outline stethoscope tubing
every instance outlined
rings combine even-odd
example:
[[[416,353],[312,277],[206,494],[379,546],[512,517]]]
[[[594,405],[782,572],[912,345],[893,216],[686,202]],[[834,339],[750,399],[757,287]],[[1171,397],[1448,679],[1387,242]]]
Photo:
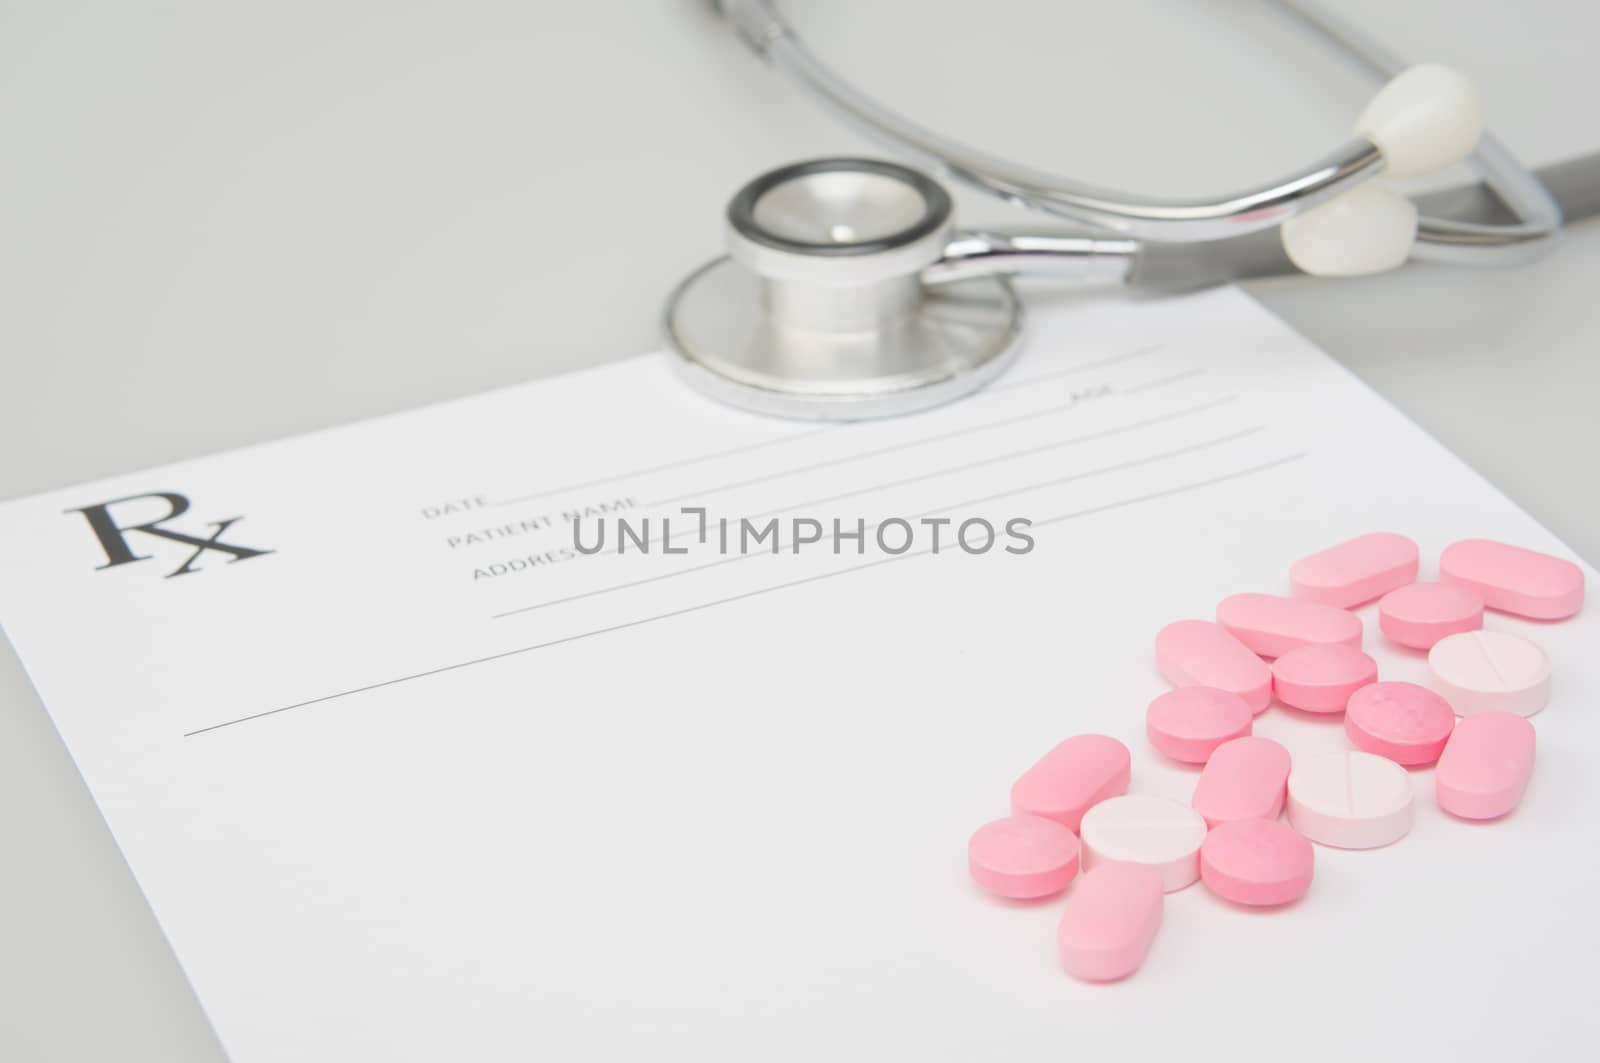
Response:
[[[980,241],[993,236],[992,247],[979,246],[975,260],[933,271],[923,279],[934,284],[1010,260],[1023,261],[1030,257],[1022,242],[1058,239],[1118,238],[1134,242],[1126,249],[1106,248],[1108,272],[1138,273],[1137,259],[1151,258],[1167,265],[1190,263],[1203,268],[1188,286],[1215,282],[1219,265],[1236,256],[1222,248],[1165,253],[1169,245],[1232,244],[1260,230],[1271,230],[1384,172],[1385,156],[1369,141],[1358,136],[1294,174],[1273,183],[1211,199],[1161,200],[1142,198],[1084,184],[1004,160],[944,136],[894,112],[826,66],[793,32],[775,0],[721,0],[719,5],[739,35],[778,72],[808,91],[853,125],[929,169],[993,195],[1092,228],[1093,234],[974,234]],[[1564,218],[1561,206],[1540,180],[1491,135],[1484,134],[1473,157],[1487,185],[1511,214],[1489,222],[1424,212],[1418,218],[1411,258],[1471,265],[1509,264],[1539,257],[1558,234]],[[1405,65],[1373,38],[1310,0],[1279,0],[1282,7],[1336,47],[1380,76],[1395,77]],[[1067,269],[1086,256],[1069,249]],[[1172,276],[1172,269],[1151,270],[1147,264],[1145,275]],[[1040,252],[1032,260],[1044,264],[1052,256]]]

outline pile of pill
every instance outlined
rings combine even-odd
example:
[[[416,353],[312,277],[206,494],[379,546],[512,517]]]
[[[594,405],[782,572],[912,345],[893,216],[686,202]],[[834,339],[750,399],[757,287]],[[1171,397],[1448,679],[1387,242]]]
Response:
[[[1217,603],[1214,621],[1179,619],[1155,635],[1156,667],[1173,688],[1148,704],[1146,738],[1166,758],[1201,767],[1189,805],[1130,792],[1131,754],[1113,737],[1089,733],[1065,739],[1019,777],[1010,791],[1011,815],[980,827],[968,842],[969,873],[984,890],[1009,899],[1040,899],[1068,893],[1057,936],[1061,963],[1076,978],[1098,982],[1122,979],[1140,968],[1160,926],[1165,894],[1198,882],[1229,903],[1250,907],[1280,906],[1299,900],[1311,887],[1316,845],[1364,850],[1397,842],[1411,829],[1413,789],[1408,767],[1432,765],[1436,801],[1452,817],[1474,821],[1502,818],[1518,806],[1534,768],[1535,732],[1529,720],[1550,698],[1550,658],[1525,637],[1485,628],[1485,610],[1545,621],[1569,618],[1581,609],[1585,577],[1577,564],[1487,539],[1457,541],[1440,554],[1438,582],[1417,582],[1421,559],[1416,543],[1403,535],[1374,532],[1298,560],[1288,570],[1289,595],[1235,594]],[[1352,749],[1296,758],[1280,743],[1251,734],[1253,720],[1275,700],[1302,712],[1340,714]],[[1427,652],[1429,686],[1380,680],[1376,661],[1362,650],[1363,622],[1351,609],[1375,601],[1382,635],[1397,645]]]

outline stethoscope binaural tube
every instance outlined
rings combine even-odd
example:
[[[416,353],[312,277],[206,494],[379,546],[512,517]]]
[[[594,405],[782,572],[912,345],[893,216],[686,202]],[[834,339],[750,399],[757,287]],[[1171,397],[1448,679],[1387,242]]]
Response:
[[[1405,69],[1370,41],[1298,0],[1284,4],[1390,80],[1357,118],[1353,138],[1328,157],[1276,183],[1210,200],[1142,200],[1021,167],[951,141],[895,115],[827,69],[798,41],[772,0],[720,0],[719,7],[755,51],[857,124],[944,174],[1014,202],[1074,220],[1087,229],[1069,233],[961,232],[954,225],[949,196],[934,180],[907,166],[870,159],[820,159],[783,167],[755,178],[732,198],[725,228],[728,255],[697,270],[673,292],[664,315],[667,338],[690,382],[721,400],[767,415],[848,421],[914,412],[980,389],[1005,369],[1018,351],[1024,312],[1007,278],[1016,273],[1043,273],[1080,283],[1115,282],[1148,289],[1175,290],[1295,268],[1322,276],[1353,276],[1394,268],[1412,257],[1483,264],[1523,260],[1546,249],[1562,224],[1561,209],[1543,184],[1484,132],[1476,91],[1462,74],[1435,64]],[[1509,216],[1486,220],[1425,215],[1416,203],[1376,177],[1411,177],[1435,172],[1470,156],[1479,164],[1488,193]]]
[[[777,0],[718,0],[717,6],[741,38],[782,75],[815,96],[851,124],[932,171],[997,196],[1111,234],[1157,243],[1223,240],[1285,225],[1357,190],[1381,174],[1399,178],[1438,170],[1472,154],[1482,127],[1475,91],[1465,77],[1432,64],[1409,70],[1369,38],[1307,0],[1281,0],[1283,6],[1323,36],[1379,74],[1392,79],[1358,119],[1352,139],[1312,165],[1273,183],[1208,199],[1182,200],[1145,199],[1087,185],[1002,159],[943,136],[893,112],[828,68],[807,48],[783,16]],[[1475,157],[1489,184],[1516,217],[1508,223],[1481,224],[1413,214],[1402,196],[1387,187],[1372,188],[1340,205],[1338,224],[1288,224],[1284,234],[1292,257],[1309,272],[1343,275],[1389,268],[1408,256],[1465,263],[1520,261],[1540,252],[1560,228],[1562,213],[1538,181],[1492,138],[1485,138]],[[1341,248],[1335,235],[1353,225],[1368,236]]]

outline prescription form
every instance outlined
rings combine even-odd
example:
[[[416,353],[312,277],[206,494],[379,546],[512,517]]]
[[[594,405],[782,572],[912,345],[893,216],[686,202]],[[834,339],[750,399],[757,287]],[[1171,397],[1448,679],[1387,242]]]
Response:
[[[1142,972],[1118,986],[1081,985],[1060,972],[1053,940],[1061,903],[1011,904],[980,895],[964,869],[968,833],[1006,810],[1010,781],[1062,737],[1095,730],[1133,749],[1133,790],[1187,801],[1196,771],[1159,759],[1142,736],[1144,705],[1164,688],[1152,662],[1154,632],[1237,591],[1285,592],[1289,561],[1368,530],[1402,531],[1422,544],[1426,579],[1449,540],[1487,536],[1571,557],[1545,530],[1331,361],[1237,290],[1162,301],[1058,300],[1035,306],[1029,350],[1010,374],[980,395],[916,417],[851,425],[800,424],[750,416],[695,396],[657,354],[411,412],[23,499],[0,506],[0,617],[228,1052],[235,1060],[990,1059],[1017,1052],[1121,1058],[1363,1057],[1566,1058],[1575,1035],[1593,1033],[1600,704],[1597,607],[1550,626],[1492,614],[1489,625],[1534,638],[1554,660],[1553,700],[1537,718],[1538,766],[1522,807],[1505,822],[1472,826],[1438,812],[1429,770],[1415,770],[1416,826],[1400,844],[1367,853],[1319,849],[1311,894],[1286,911],[1245,912],[1196,887],[1168,896],[1163,927]],[[1255,725],[1298,755],[1347,747],[1340,723],[1273,707]],[[748,552],[699,535],[688,509],[780,530]],[[1423,680],[1424,657],[1386,643],[1368,606],[1366,644],[1387,679]],[[867,531],[837,552],[810,542],[805,517]],[[1001,530],[992,550],[964,550],[951,537],[975,517]],[[950,518],[940,550],[929,550],[923,517]],[[616,553],[621,520],[650,530]],[[1031,550],[1003,529],[1023,517]]]

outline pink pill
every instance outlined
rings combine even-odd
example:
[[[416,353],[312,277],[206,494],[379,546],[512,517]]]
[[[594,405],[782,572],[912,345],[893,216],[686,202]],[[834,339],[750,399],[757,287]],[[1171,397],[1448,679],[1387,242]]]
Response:
[[[1263,661],[1242,643],[1216,624],[1200,620],[1180,620],[1167,625],[1158,632],[1155,643],[1158,668],[1164,677],[1176,687],[1201,686],[1224,690],[1241,696],[1256,714],[1264,711],[1271,702],[1271,673]]]
[[[1428,649],[1448,635],[1479,629],[1483,626],[1484,602],[1478,595],[1466,588],[1447,583],[1421,582],[1401,587],[1386,594],[1379,602],[1379,621],[1381,630],[1394,642],[1411,648]]]
[[[1156,749],[1175,760],[1186,763],[1204,764],[1216,747],[1227,741],[1250,733],[1254,714],[1251,708],[1239,695],[1213,688],[1193,686],[1177,688],[1159,696],[1148,705],[1146,721],[1148,738]]]
[[[1131,975],[1142,965],[1161,923],[1164,899],[1160,874],[1152,867],[1137,864],[1107,863],[1086,872],[1069,894],[1058,929],[1058,948],[1063,967],[1075,978],[1098,982],[1114,981]]]
[[[1056,821],[1074,832],[1078,829],[1085,811],[1101,801],[1126,792],[1130,781],[1131,757],[1127,748],[1118,740],[1103,735],[1087,734],[1072,737],[1058,744],[1017,780],[1011,790],[1012,809],[1015,814],[1039,816]]]
[[[1377,665],[1373,658],[1355,647],[1343,644],[1313,644],[1292,650],[1277,659],[1272,666],[1274,692],[1284,704],[1309,712],[1332,713],[1344,711],[1346,703],[1353,693],[1377,680]]]
[[[1507,712],[1487,712],[1463,718],[1446,744],[1435,772],[1436,796],[1440,807],[1458,818],[1484,820],[1502,817],[1518,807],[1533,770],[1535,759],[1535,729],[1531,723],[1518,714]]]
[[[1440,559],[1440,579],[1476,593],[1489,608],[1530,618],[1547,620],[1562,619],[1577,613],[1581,607],[1584,593],[1584,575],[1581,568],[1569,561],[1534,551],[1492,541],[1475,539],[1456,542],[1445,548]]]
[[[1359,647],[1363,632],[1361,619],[1342,609],[1306,599],[1293,599],[1264,594],[1246,593],[1229,596],[1217,605],[1216,621],[1255,654],[1265,657],[1277,657],[1306,645],[1321,644],[1344,644]]]
[[[1455,711],[1440,695],[1426,688],[1407,682],[1376,682],[1354,693],[1349,701],[1344,721],[1347,735],[1357,748],[1408,766],[1431,764],[1437,760],[1456,725]]]
[[[1372,600],[1415,579],[1419,568],[1419,551],[1416,543],[1404,535],[1380,532],[1360,536],[1301,559],[1290,567],[1291,592],[1294,596],[1341,608],[1349,608]]]
[[[1284,808],[1286,781],[1291,769],[1291,759],[1287,750],[1277,742],[1258,736],[1249,736],[1233,740],[1218,747],[1201,771],[1190,805],[1213,828],[1222,823],[1251,819],[1276,819]]]
[[[1077,873],[1079,866],[1079,840],[1070,829],[1052,820],[1024,815],[995,820],[979,828],[968,841],[969,873],[982,888],[998,896],[1015,899],[1035,899],[1054,895],[1065,889]]]
[[[1276,820],[1239,820],[1220,825],[1209,833],[1201,851],[1201,877],[1206,886],[1220,897],[1238,904],[1253,906],[1278,906],[1296,901],[1308,891],[1313,876],[1314,856],[1312,843],[1286,824]]]

